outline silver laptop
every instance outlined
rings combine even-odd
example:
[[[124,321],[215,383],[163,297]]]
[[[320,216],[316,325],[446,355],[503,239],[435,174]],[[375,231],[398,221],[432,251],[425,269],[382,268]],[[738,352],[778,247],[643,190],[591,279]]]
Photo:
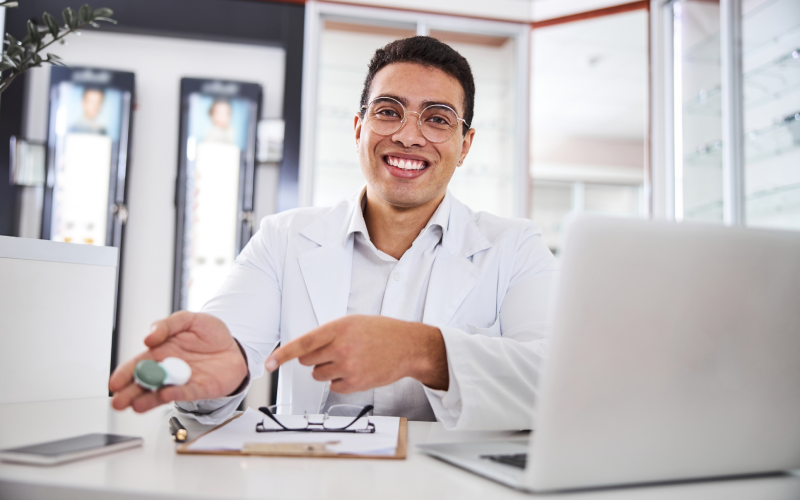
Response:
[[[419,446],[426,453],[513,487],[538,492],[763,473],[800,468],[800,246],[800,233],[722,227],[709,225],[581,217],[571,223],[565,236],[562,270],[555,294],[553,334],[530,440]]]

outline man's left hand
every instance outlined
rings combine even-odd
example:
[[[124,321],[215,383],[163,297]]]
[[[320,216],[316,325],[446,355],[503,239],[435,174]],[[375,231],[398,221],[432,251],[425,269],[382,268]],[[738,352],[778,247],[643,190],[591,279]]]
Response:
[[[404,377],[413,377],[432,389],[448,390],[449,377],[444,340],[439,329],[422,323],[407,322],[380,316],[350,315],[325,324],[275,350],[264,363],[268,371],[273,372],[282,364],[295,358],[304,366],[315,366],[312,375],[317,381],[331,381],[331,391],[346,394],[388,385]]]

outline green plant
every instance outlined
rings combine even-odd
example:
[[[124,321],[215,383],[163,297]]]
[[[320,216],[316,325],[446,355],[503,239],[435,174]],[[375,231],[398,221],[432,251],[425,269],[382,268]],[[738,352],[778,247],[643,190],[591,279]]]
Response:
[[[99,29],[98,20],[117,24],[110,16],[114,14],[111,9],[101,8],[94,10],[86,3],[76,13],[72,8],[68,7],[63,10],[62,14],[64,25],[60,26],[54,16],[46,12],[41,16],[45,27],[42,31],[31,21],[27,22],[27,34],[21,41],[14,38],[10,33],[6,33],[4,42],[5,48],[0,65],[0,94],[6,90],[15,78],[31,68],[40,66],[44,63],[64,65],[58,56],[49,52],[44,59],[39,53],[57,41],[63,44],[66,36],[83,28],[88,25]],[[0,7],[17,7],[18,1],[0,1]]]

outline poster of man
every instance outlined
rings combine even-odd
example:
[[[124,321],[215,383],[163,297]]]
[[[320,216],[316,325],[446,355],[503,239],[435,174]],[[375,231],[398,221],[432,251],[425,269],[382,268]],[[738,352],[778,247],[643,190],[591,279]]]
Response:
[[[184,274],[186,287],[185,309],[198,311],[216,291],[228,274],[236,255],[240,224],[240,187],[242,183],[242,165],[251,132],[250,122],[255,119],[256,103],[234,96],[224,96],[195,93],[189,96],[187,154],[188,158],[187,171],[185,246]]]
[[[109,214],[109,195],[115,146],[119,141],[121,122],[122,92],[118,89],[96,85],[82,84],[71,80],[59,83],[56,116],[56,152],[51,229],[51,239],[58,241],[106,246]]]

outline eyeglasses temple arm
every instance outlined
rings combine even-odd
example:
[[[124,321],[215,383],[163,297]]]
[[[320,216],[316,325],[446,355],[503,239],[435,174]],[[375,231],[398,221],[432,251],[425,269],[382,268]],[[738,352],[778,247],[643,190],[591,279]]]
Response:
[[[276,423],[282,428],[286,430],[291,430],[283,425],[274,415],[269,409],[268,407],[259,407],[259,410]]]
[[[374,409],[374,405],[366,405],[359,413],[354,419],[351,423],[346,426],[341,428],[342,429],[346,429],[353,425],[355,423],[361,418],[368,413]]]

